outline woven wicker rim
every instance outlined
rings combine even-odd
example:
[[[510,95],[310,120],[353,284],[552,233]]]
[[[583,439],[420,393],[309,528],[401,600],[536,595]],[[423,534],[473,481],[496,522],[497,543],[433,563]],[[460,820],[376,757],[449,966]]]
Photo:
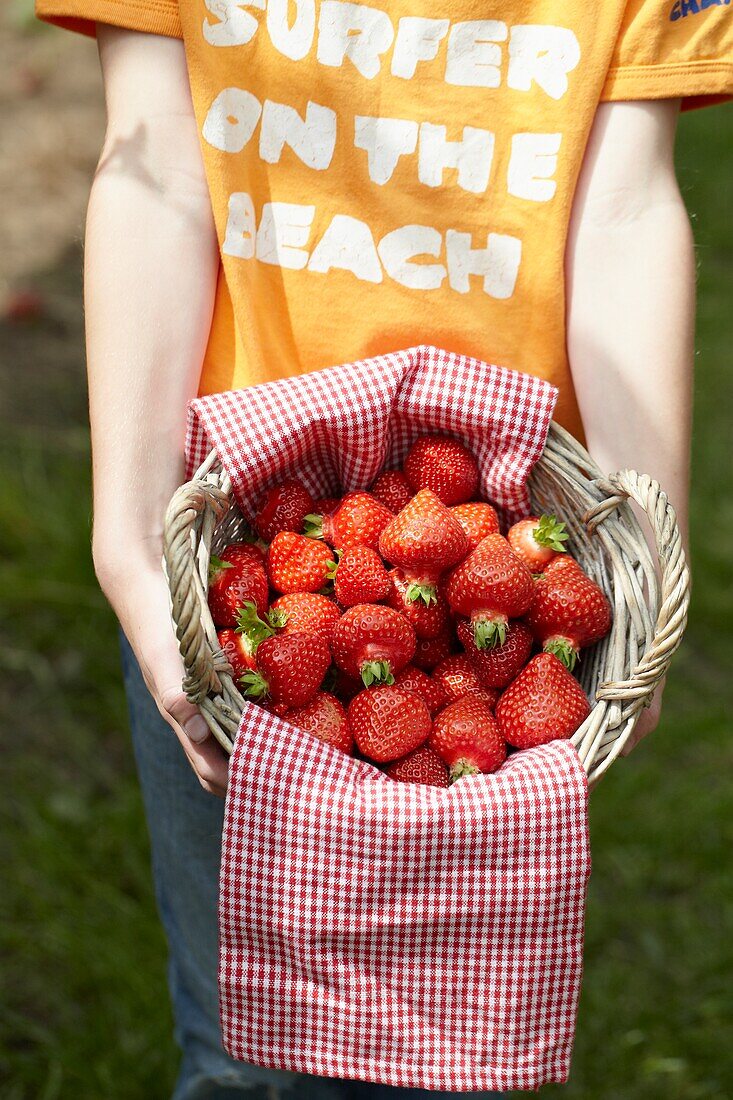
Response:
[[[680,644],[686,624],[689,601],[690,578],[675,512],[656,480],[628,469],[605,477],[585,450],[570,434],[553,421],[544,452],[532,471],[529,484],[533,510],[558,513],[567,523],[574,555],[610,598],[614,613],[613,629],[606,639],[581,655],[579,679],[595,705],[572,739],[592,787],[620,754]],[[171,499],[165,515],[163,564],[171,594],[171,613],[185,670],[183,689],[190,700],[198,705],[218,742],[230,754],[245,701],[232,677],[232,670],[220,646],[206,600],[209,557],[243,534],[244,520],[232,496],[230,480],[213,450],[188,482],[179,487]],[[661,581],[648,544],[628,500],[636,501],[651,525]]]

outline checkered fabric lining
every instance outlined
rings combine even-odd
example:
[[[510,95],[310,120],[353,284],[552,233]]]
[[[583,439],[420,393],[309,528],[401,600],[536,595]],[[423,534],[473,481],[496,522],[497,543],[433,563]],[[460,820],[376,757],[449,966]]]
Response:
[[[446,433],[468,444],[477,455],[484,492],[511,520],[528,512],[527,476],[543,449],[558,391],[542,379],[428,346],[422,346],[252,387],[196,398],[189,403],[186,448],[186,476],[189,480],[213,447],[231,479],[234,496],[246,517],[251,518],[265,490],[285,477],[298,475],[317,496],[367,487],[384,466],[399,466],[416,436],[432,432]]]
[[[446,1091],[529,1089],[567,1080],[581,979],[585,890],[590,868],[585,775],[573,747],[566,740],[514,754],[496,774],[463,778],[446,789],[396,782],[367,762],[357,760],[247,703],[231,760],[220,878],[220,1006],[224,1048],[238,1060],[300,1072]]]

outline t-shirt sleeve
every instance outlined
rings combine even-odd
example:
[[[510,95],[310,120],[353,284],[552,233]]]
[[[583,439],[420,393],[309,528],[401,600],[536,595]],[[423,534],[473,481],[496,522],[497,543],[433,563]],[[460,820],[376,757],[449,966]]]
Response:
[[[733,4],[728,0],[628,0],[601,97],[605,101],[681,98],[683,110],[733,99]]]
[[[183,38],[179,15],[178,0],[35,0],[35,15],[39,20],[96,38],[96,23],[100,22],[134,30],[174,37]]]

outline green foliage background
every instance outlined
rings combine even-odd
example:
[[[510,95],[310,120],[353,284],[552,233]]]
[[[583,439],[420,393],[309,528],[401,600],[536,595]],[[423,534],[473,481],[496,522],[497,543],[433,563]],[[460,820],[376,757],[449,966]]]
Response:
[[[145,829],[126,726],[114,620],[97,588],[89,555],[90,498],[79,247],[73,244],[60,264],[36,276],[49,308],[41,320],[0,330],[0,388],[4,420],[0,443],[0,716],[4,733],[2,751],[0,941],[0,1094],[7,1100],[155,1100],[169,1096],[177,1062],[165,984],[165,946],[154,909]],[[695,228],[700,269],[693,516],[694,599],[688,636],[668,686],[662,727],[629,760],[619,763],[592,796],[591,819],[594,861],[588,910],[585,977],[571,1083],[564,1089],[546,1088],[545,1095],[612,1100],[727,1100],[733,1093],[731,864],[733,800],[729,779],[733,757],[730,709],[733,513],[730,454],[733,231],[733,126],[730,108],[716,107],[683,116],[677,150],[680,180]]]

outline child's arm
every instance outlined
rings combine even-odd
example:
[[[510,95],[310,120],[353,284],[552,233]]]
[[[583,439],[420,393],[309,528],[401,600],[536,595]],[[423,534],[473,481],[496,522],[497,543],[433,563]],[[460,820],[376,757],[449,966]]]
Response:
[[[575,196],[566,256],[567,314],[567,346],[573,378],[590,452],[604,471],[611,472],[628,466],[658,479],[677,511],[685,540],[687,533],[695,291],[694,245],[690,222],[677,183],[672,155],[680,100],[600,104]],[[659,698],[638,725],[634,744],[657,724],[659,713]]]
[[[90,195],[85,236],[85,305],[94,491],[93,557],[98,578],[132,645],[159,709],[176,733],[204,788],[222,794],[226,786],[227,760],[199,714],[180,691],[183,669],[170,621],[167,590],[161,567],[163,511],[182,478],[186,402],[196,394],[211,320],[219,259],[216,237],[191,101],[182,41],[171,38],[98,25],[98,38],[107,106],[107,131]]]

